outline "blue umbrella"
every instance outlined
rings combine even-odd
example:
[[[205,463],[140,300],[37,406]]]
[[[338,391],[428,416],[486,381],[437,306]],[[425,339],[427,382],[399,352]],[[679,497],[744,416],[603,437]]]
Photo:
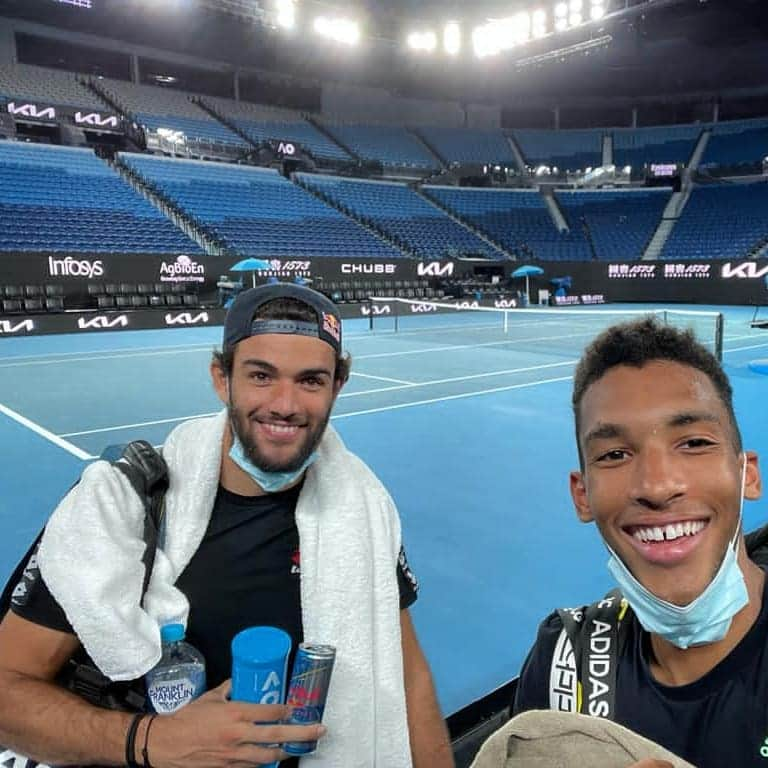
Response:
[[[530,276],[536,276],[544,274],[544,270],[537,266],[529,265],[525,265],[518,268],[512,272],[511,277],[516,278],[525,277],[526,283],[526,296],[529,296],[529,280]]]
[[[255,275],[255,271],[262,271],[271,269],[271,264],[267,261],[253,257],[249,257],[236,263],[229,268],[230,271],[237,271],[241,272],[252,271],[253,288],[256,284]]]

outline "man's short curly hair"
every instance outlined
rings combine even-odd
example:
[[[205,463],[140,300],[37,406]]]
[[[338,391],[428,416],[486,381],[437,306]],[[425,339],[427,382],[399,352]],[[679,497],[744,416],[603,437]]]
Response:
[[[583,457],[579,440],[580,428],[580,406],[586,390],[614,367],[624,365],[640,368],[650,362],[662,360],[674,362],[694,368],[705,374],[713,384],[725,408],[731,423],[734,447],[738,451],[742,451],[742,440],[733,409],[731,385],[717,358],[709,350],[696,340],[692,331],[679,329],[663,324],[653,317],[649,316],[641,319],[612,326],[595,338],[583,353],[575,372],[572,399],[580,463],[583,469]]]

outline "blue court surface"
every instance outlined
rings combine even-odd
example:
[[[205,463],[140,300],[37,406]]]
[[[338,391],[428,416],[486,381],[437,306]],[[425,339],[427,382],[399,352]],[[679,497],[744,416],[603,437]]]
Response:
[[[554,607],[593,600],[610,587],[605,554],[594,528],[577,523],[568,492],[568,471],[577,467],[570,403],[571,375],[582,347],[599,329],[592,318],[575,312],[569,315],[517,315],[505,333],[496,316],[435,316],[429,328],[418,317],[402,323],[396,334],[386,322],[371,332],[363,320],[345,322],[346,346],[353,355],[353,376],[337,402],[333,424],[348,445],[370,465],[388,487],[400,509],[407,553],[422,588],[412,615],[433,670],[446,716],[477,700],[516,676],[542,617]],[[219,343],[221,328],[211,328],[0,339],[0,488],[0,577],[5,579],[60,497],[94,456],[108,445],[143,437],[158,445],[179,421],[220,409],[207,375],[211,351]],[[768,377],[750,370],[749,362],[768,356],[768,331],[750,329],[751,307],[679,307],[674,309],[717,309],[725,313],[724,363],[735,389],[736,409],[748,448],[768,452]],[[753,528],[767,518],[765,501],[745,505],[746,528]],[[636,310],[642,306],[604,308]]]

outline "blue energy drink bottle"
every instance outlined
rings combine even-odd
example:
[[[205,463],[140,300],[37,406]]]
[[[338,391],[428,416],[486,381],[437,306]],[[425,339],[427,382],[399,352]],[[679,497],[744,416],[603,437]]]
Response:
[[[308,643],[302,643],[299,647],[294,662],[287,703],[294,708],[286,723],[296,725],[308,725],[321,723],[326,702],[336,651],[333,646]],[[288,742],[283,745],[284,752],[293,755],[303,755],[316,750],[317,742]]]
[[[230,696],[232,700],[261,704],[282,704],[286,693],[288,660],[292,644],[290,636],[281,629],[269,626],[247,628],[239,633],[232,639],[232,687]],[[278,763],[270,763],[263,768],[277,768]]]

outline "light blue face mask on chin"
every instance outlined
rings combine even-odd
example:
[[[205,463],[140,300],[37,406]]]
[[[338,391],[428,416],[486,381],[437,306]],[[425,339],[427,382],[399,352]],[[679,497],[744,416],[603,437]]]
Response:
[[[268,472],[253,464],[246,455],[242,445],[233,430],[232,432],[233,440],[232,446],[229,452],[229,457],[258,484],[261,489],[267,493],[274,493],[289,487],[298,481],[306,470],[317,459],[317,453],[313,452],[297,470],[289,472]]]
[[[695,600],[684,606],[675,605],[659,598],[646,589],[633,575],[612,549],[608,547],[610,556],[607,566],[645,631],[661,636],[676,647],[683,649],[698,645],[713,643],[721,640],[726,636],[733,618],[748,603],[749,598],[743,575],[738,563],[738,542],[741,529],[746,472],[746,456],[744,453],[741,483],[741,494],[739,514],[734,534],[728,545],[723,559],[715,576],[706,588]]]

